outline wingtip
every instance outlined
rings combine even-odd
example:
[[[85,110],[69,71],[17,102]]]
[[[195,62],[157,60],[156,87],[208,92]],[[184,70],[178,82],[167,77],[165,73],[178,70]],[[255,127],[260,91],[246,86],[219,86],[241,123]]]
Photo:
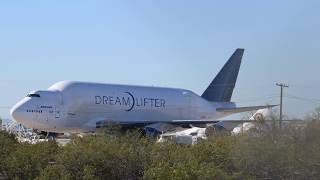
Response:
[[[275,104],[273,105],[267,105],[267,108],[271,108],[275,107],[280,106],[279,104]]]

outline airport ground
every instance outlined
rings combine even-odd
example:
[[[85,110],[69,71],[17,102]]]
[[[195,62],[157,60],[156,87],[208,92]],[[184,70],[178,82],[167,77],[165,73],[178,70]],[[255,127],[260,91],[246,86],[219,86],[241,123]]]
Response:
[[[2,179],[316,179],[320,177],[320,121],[315,120],[306,122],[304,126],[289,126],[281,130],[275,128],[270,132],[261,132],[258,137],[245,134],[238,136],[232,136],[224,134],[214,136],[193,146],[189,145],[179,145],[172,143],[156,143],[154,139],[143,137],[135,131],[128,131],[124,134],[114,129],[107,128],[94,135],[90,135],[82,137],[72,137],[71,142],[62,147],[54,141],[42,142],[37,144],[19,143],[14,136],[2,131],[0,133],[0,173]]]

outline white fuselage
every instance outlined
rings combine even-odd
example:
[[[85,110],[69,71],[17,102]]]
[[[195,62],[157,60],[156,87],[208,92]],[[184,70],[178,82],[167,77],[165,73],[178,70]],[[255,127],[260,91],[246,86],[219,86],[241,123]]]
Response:
[[[99,127],[108,122],[118,123],[125,126],[144,126],[148,129],[154,129],[154,127],[162,127],[162,125],[202,125],[217,123],[218,119],[231,114],[273,107],[274,106],[260,106],[238,107],[231,100],[232,95],[238,75],[244,51],[244,49],[238,48],[234,52],[200,97],[191,91],[183,89],[139,86],[107,84],[82,82],[66,81],[58,82],[45,91],[36,91],[32,92],[14,106],[10,112],[13,118],[27,127],[44,131],[62,133],[66,132],[71,133],[94,131]]]
[[[69,132],[73,133],[91,131],[96,129],[97,124],[109,121],[126,125],[135,124],[148,124],[162,122],[171,122],[175,120],[198,120],[209,119],[211,120],[223,117],[228,114],[216,112],[216,108],[227,107],[235,107],[234,103],[215,103],[207,101],[189,90],[171,88],[149,87],[142,86],[120,85],[79,82],[63,81],[55,84],[45,91],[34,91],[12,108],[11,113],[15,120],[25,125],[25,126],[43,131],[58,132]]]

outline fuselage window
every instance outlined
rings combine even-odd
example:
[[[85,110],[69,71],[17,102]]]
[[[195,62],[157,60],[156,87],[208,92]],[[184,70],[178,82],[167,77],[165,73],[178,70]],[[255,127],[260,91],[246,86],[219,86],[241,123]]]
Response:
[[[38,94],[28,94],[27,97],[36,97],[40,98],[40,95]]]
[[[40,108],[48,108],[49,109],[53,107],[51,106],[40,106]]]
[[[27,112],[39,113],[43,113],[43,111],[41,110],[27,110]]]

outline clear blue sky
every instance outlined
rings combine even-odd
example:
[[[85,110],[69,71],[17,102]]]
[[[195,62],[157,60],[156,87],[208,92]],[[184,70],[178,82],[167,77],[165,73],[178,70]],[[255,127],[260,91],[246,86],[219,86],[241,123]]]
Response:
[[[235,49],[239,47],[246,49],[233,99],[241,105],[256,105],[270,103],[278,103],[279,90],[275,83],[282,80],[291,86],[284,91],[289,98],[285,98],[285,113],[292,117],[300,117],[320,105],[320,81],[319,77],[320,65],[320,1],[295,1],[291,0],[271,1],[213,1],[169,0],[153,1],[149,0],[139,1],[42,1],[0,1],[0,8],[0,117],[9,117],[9,107],[13,105],[31,90],[46,89],[52,84],[61,80],[72,80],[149,85],[185,88],[201,94]],[[303,100],[291,98],[298,97]]]

